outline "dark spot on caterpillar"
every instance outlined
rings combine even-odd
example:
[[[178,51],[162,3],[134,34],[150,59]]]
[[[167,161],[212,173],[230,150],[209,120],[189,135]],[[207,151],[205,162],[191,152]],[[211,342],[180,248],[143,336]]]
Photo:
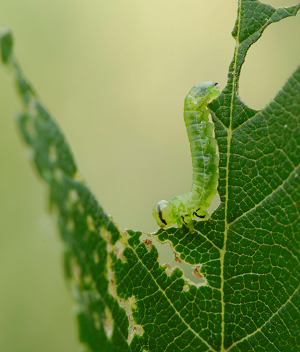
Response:
[[[166,221],[164,220],[162,216],[162,212],[159,204],[158,203],[157,207],[159,218],[164,225],[167,225]]]
[[[216,82],[214,82],[214,84],[216,87],[218,83]]]

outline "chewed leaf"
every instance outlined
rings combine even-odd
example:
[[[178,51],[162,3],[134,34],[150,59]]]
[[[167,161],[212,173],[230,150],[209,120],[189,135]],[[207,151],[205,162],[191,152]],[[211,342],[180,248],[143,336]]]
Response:
[[[195,352],[299,351],[300,347],[300,104],[300,66],[293,74],[271,102],[261,110],[250,109],[238,96],[239,76],[247,51],[261,36],[267,26],[289,16],[297,15],[300,4],[278,9],[255,0],[239,0],[237,20],[232,33],[236,41],[234,56],[229,68],[227,85],[220,95],[208,105],[213,119],[219,155],[218,185],[221,203],[209,219],[176,228],[161,229],[142,240],[143,232],[121,231],[99,204],[81,176],[65,137],[23,74],[13,53],[13,40],[9,29],[3,28],[0,33],[1,60],[14,79],[23,107],[18,116],[18,123],[23,139],[32,151],[34,163],[42,179],[49,184],[52,209],[56,214],[64,249],[64,266],[66,279],[78,306],[77,315],[81,341],[88,352],[119,351],[145,352],[174,351]],[[177,267],[171,268],[170,264],[161,265],[154,238],[171,244],[176,264],[183,262],[190,266],[191,272],[199,281],[193,282]],[[189,131],[190,141],[194,142],[194,131]],[[192,153],[203,147],[195,144]]]

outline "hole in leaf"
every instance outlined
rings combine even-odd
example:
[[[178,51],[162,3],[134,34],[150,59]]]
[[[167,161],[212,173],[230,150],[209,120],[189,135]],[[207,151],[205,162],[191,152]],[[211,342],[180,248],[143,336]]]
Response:
[[[51,145],[48,152],[49,156],[49,158],[50,162],[54,163],[56,161],[57,157],[56,151],[56,147],[55,145]]]
[[[200,264],[196,266],[189,264],[185,262],[180,259],[179,253],[174,252],[169,242],[162,243],[157,240],[154,236],[151,236],[152,245],[156,247],[159,254],[159,262],[161,266],[167,265],[167,270],[165,271],[169,274],[175,267],[179,267],[184,273],[184,278],[190,280],[191,284],[200,285],[207,283],[205,279],[202,275],[199,271]],[[140,238],[141,241],[149,241],[150,236],[143,234]],[[197,270],[199,274],[195,276],[195,270]]]
[[[114,326],[114,321],[111,313],[108,307],[106,305],[105,310],[105,318],[103,322],[103,326],[107,337],[110,339],[112,335]]]
[[[277,23],[271,24],[264,32],[261,38],[250,48],[244,65],[241,72],[240,85],[240,95],[242,99],[248,106],[259,109],[272,100],[283,85],[299,64],[300,50],[300,16],[287,18]]]
[[[218,192],[213,199],[211,203],[209,209],[208,207],[207,211],[210,215],[219,207],[221,200]]]
[[[297,4],[297,0],[267,0],[262,2],[271,5],[276,8],[281,7],[291,6]]]

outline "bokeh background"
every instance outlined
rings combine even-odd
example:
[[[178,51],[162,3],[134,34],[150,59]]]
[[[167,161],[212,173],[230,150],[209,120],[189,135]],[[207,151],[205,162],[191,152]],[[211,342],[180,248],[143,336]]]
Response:
[[[160,199],[167,199],[188,191],[191,183],[191,164],[188,142],[182,116],[183,99],[193,85],[203,81],[218,81],[222,90],[226,82],[227,69],[233,53],[234,41],[230,33],[234,25],[236,10],[236,0],[154,0],[150,1],[132,0],[0,0],[0,24],[8,25],[14,33],[16,53],[26,75],[33,84],[45,104],[55,117],[69,141],[81,171],[104,208],[122,228],[155,232],[157,227],[151,213],[152,206]],[[72,300],[63,279],[60,240],[47,209],[47,189],[37,178],[17,131],[12,115],[20,107],[10,80],[1,66],[0,71],[0,352],[71,352],[79,350]],[[300,15],[270,26],[260,40],[250,50],[241,75],[240,95],[251,107],[260,108],[273,97],[300,62]],[[267,1],[275,6],[292,5],[296,0]]]

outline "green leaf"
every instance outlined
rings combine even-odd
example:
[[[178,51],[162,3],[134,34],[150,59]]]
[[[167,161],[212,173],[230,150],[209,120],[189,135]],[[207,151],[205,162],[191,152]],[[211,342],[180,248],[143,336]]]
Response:
[[[1,50],[1,59],[4,64],[8,63],[11,55],[12,54],[13,44],[13,40],[12,35],[8,28],[7,27],[3,27],[1,30],[1,40],[0,44]]]
[[[49,184],[52,209],[56,214],[64,246],[65,276],[78,306],[77,313],[80,337],[87,351],[186,351],[243,351],[300,351],[300,214],[300,66],[272,101],[261,110],[250,109],[239,97],[238,91],[240,72],[248,50],[260,37],[267,26],[289,16],[294,16],[300,8],[300,4],[278,9],[255,0],[239,0],[237,18],[232,34],[236,41],[234,56],[229,68],[228,81],[221,95],[210,104],[220,156],[218,189],[222,202],[209,221],[195,223],[193,230],[172,228],[152,234],[161,242],[169,241],[180,259],[193,266],[204,279],[197,285],[188,280],[180,269],[160,265],[157,250],[150,239],[141,241],[142,232],[122,231],[102,209],[79,173],[66,139],[22,73],[12,51],[13,37],[7,28],[2,29],[0,36],[1,58],[12,74],[23,103],[23,110],[18,116],[18,123],[24,139],[33,152],[34,163],[43,180]]]

